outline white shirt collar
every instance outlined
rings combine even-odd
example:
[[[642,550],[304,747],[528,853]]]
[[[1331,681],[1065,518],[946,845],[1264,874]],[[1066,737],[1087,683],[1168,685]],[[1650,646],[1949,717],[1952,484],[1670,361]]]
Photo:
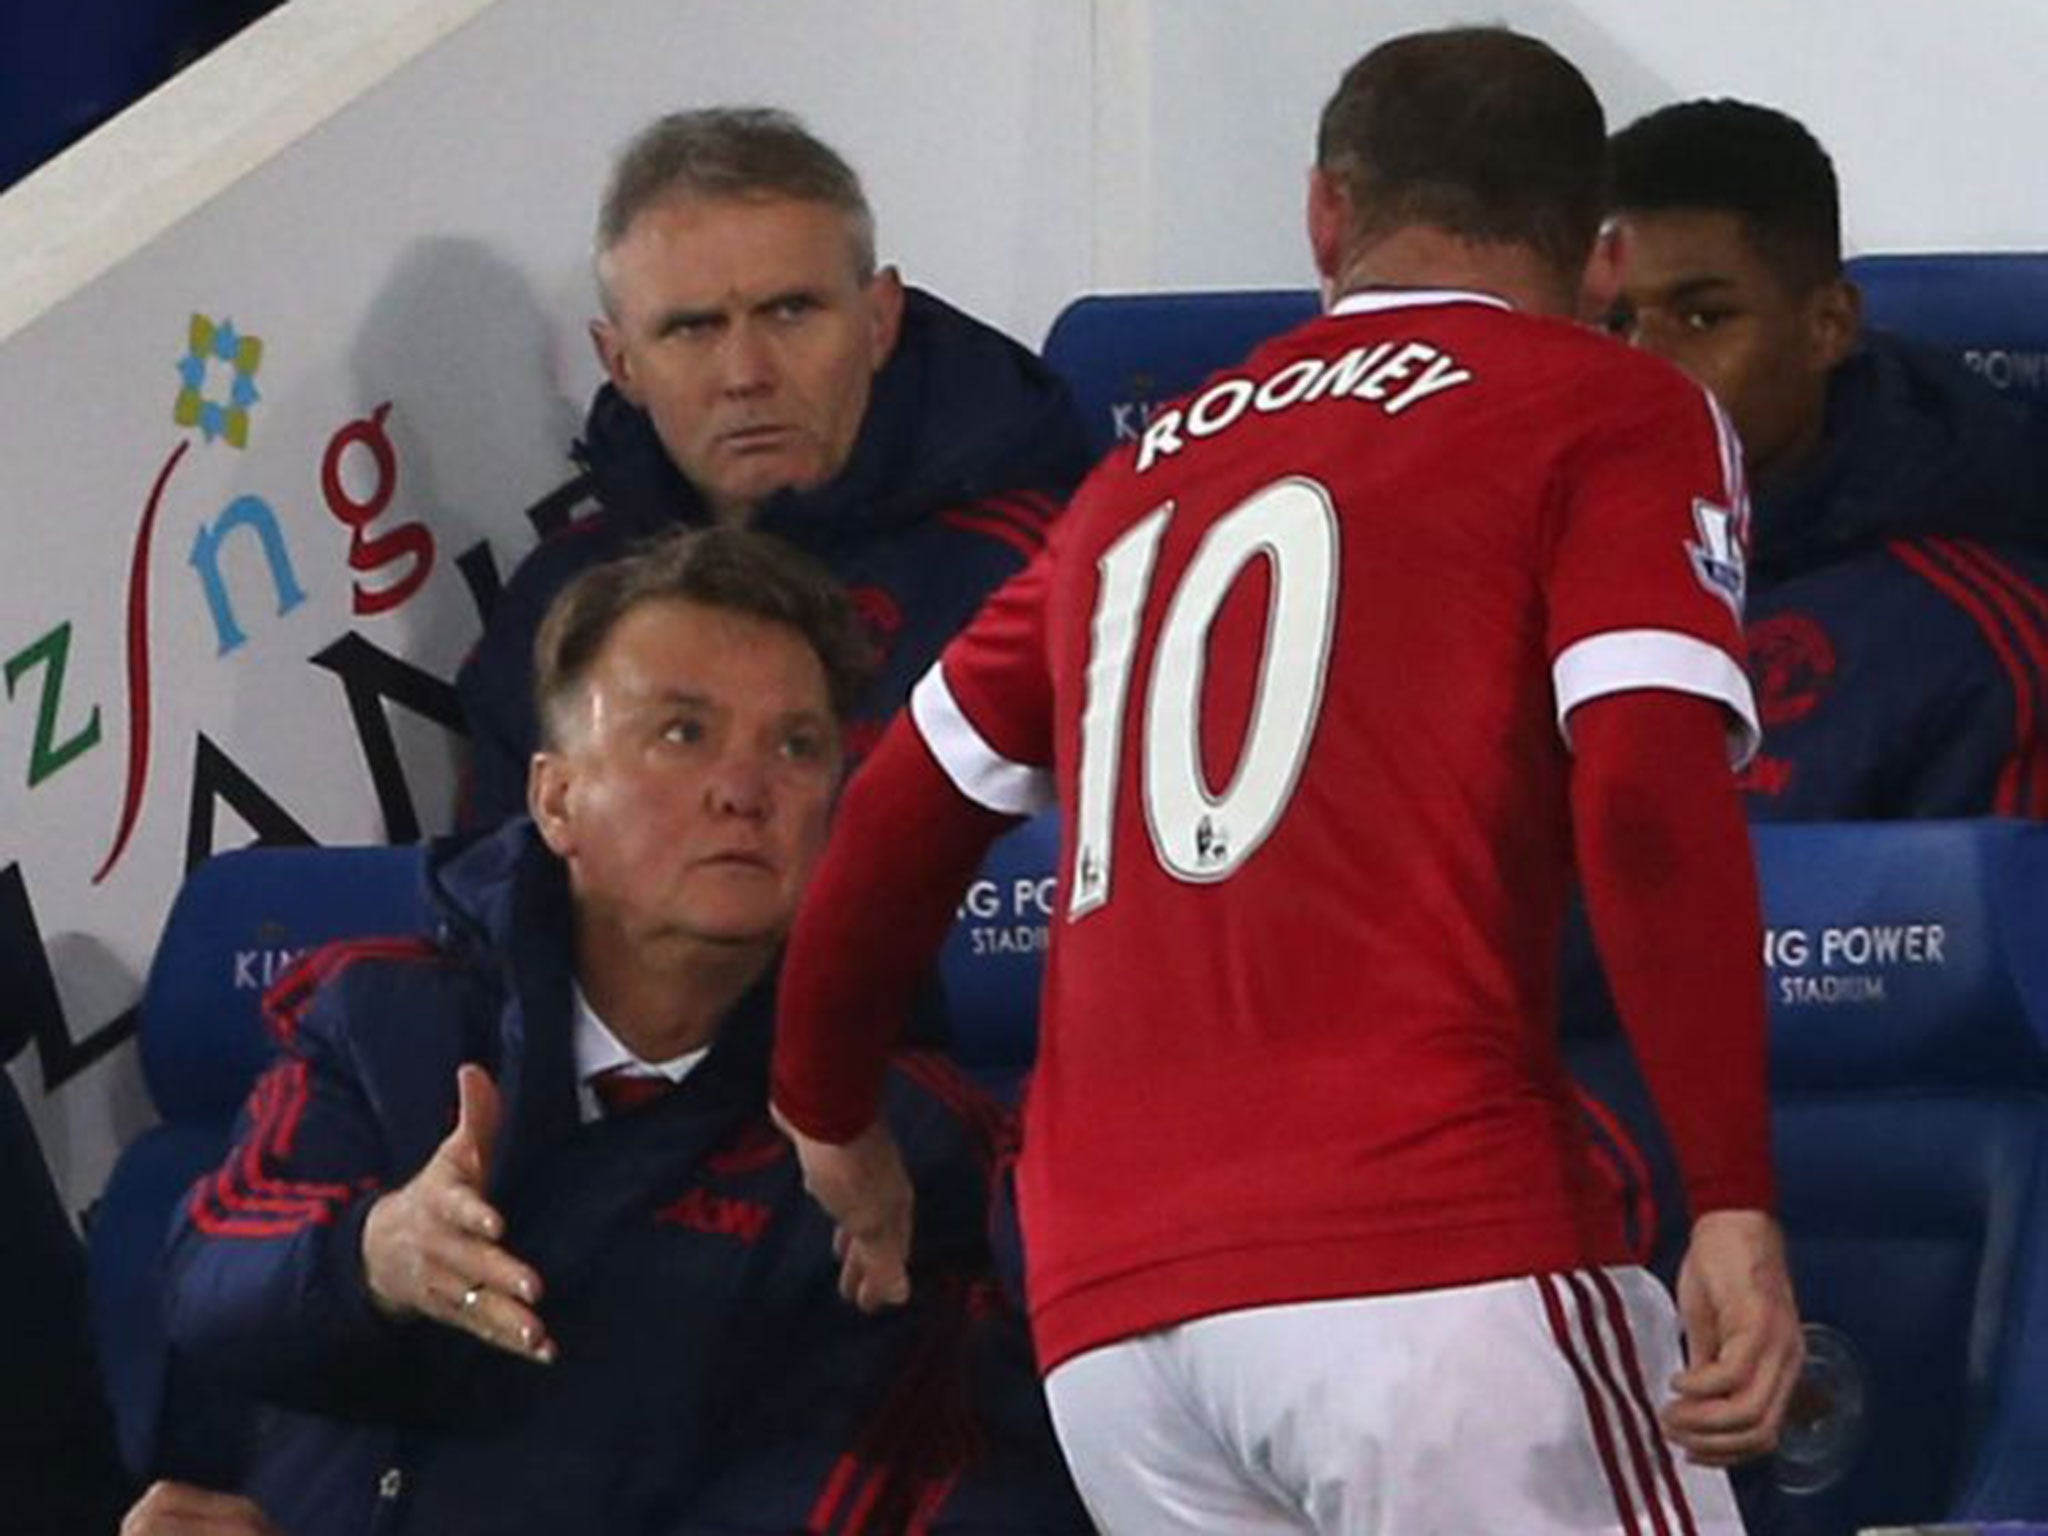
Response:
[[[1355,291],[1338,300],[1328,312],[1333,315],[1347,315],[1377,312],[1415,306],[1443,305],[1457,303],[1477,303],[1510,311],[1514,307],[1499,296],[1472,290],[1439,289],[1369,288]]]
[[[663,1061],[646,1061],[628,1048],[595,1012],[579,985],[572,984],[572,1048],[577,1077],[579,1101],[586,1121],[597,1118],[600,1109],[589,1082],[600,1073],[622,1066],[650,1074],[659,1074],[678,1084],[709,1055],[709,1045]]]

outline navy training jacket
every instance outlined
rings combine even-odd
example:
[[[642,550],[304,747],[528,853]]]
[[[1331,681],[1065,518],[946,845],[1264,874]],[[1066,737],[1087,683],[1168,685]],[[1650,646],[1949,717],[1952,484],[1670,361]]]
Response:
[[[244,1485],[290,1536],[377,1532],[833,1533],[1087,1531],[1052,1437],[1023,1323],[990,1272],[989,1182],[1012,1132],[1006,1113],[940,1061],[909,1055],[893,1071],[886,1108],[919,1190],[915,1299],[903,1312],[868,1319],[838,1297],[829,1223],[803,1193],[794,1157],[765,1117],[770,1000],[761,989],[729,1019],[707,1060],[671,1095],[628,1115],[581,1125],[572,1065],[567,891],[560,866],[523,821],[484,840],[438,850],[430,872],[440,931],[331,946],[307,958],[269,998],[280,1056],[255,1088],[228,1160],[187,1198],[168,1248],[170,1335],[185,1361],[262,1403],[257,1452]],[[445,1325],[383,1321],[369,1304],[360,1257],[361,1225],[373,1200],[417,1171],[453,1124],[455,1068],[467,1060],[492,1071],[506,1105],[488,1193],[507,1220],[506,1245],[540,1270],[558,1362],[543,1368],[497,1353]]]
[[[763,504],[752,526],[802,547],[845,581],[882,659],[877,681],[850,743],[857,759],[940,651],[989,595],[1043,547],[1047,526],[1092,462],[1084,427],[1065,385],[1026,348],[927,293],[909,289],[897,348],[877,375],[860,434],[842,473],[819,488],[778,493]],[[498,596],[481,639],[456,680],[472,744],[461,817],[466,825],[486,827],[524,811],[528,761],[535,746],[531,644],[549,602],[576,574],[670,528],[706,524],[709,510],[669,457],[648,416],[607,384],[595,395],[575,456],[583,473],[545,500],[572,523],[531,550]]]
[[[1765,742],[1743,779],[1751,818],[1768,821],[1921,819],[1997,815],[2048,818],[2048,424],[2031,419],[1945,355],[1879,333],[1870,335],[1832,381],[1822,450],[1792,479],[1756,491],[1746,632]]]

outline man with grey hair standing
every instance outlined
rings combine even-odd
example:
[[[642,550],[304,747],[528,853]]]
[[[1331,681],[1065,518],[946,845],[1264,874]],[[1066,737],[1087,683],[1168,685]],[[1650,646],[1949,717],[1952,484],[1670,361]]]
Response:
[[[473,744],[464,820],[484,826],[520,811],[534,739],[531,640],[549,600],[572,576],[650,534],[678,525],[747,524],[805,548],[848,584],[884,662],[851,744],[855,755],[982,599],[1042,547],[1046,525],[1089,462],[1083,429],[1064,387],[1023,347],[877,266],[872,215],[855,171],[787,112],[723,106],[663,116],[639,133],[616,159],[597,219],[596,274],[603,310],[590,332],[606,374],[574,453],[582,472],[529,515],[565,521],[512,576],[458,682]]]

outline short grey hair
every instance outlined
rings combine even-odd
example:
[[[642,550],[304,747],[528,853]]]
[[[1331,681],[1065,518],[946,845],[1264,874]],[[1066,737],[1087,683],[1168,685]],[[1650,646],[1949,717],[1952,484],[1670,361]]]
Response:
[[[868,282],[876,270],[874,219],[857,173],[836,151],[813,135],[795,115],[779,109],[754,106],[724,106],[668,114],[647,125],[626,144],[614,161],[600,205],[594,247],[600,292],[609,311],[612,302],[603,277],[604,257],[623,239],[635,220],[653,204],[674,195],[714,199],[782,197],[828,205],[845,215],[859,281]]]
[[[834,717],[842,727],[864,705],[879,656],[845,586],[814,558],[773,535],[721,526],[671,529],[579,574],[553,598],[536,633],[533,649],[535,709],[543,748],[559,750],[588,676],[620,622],[642,604],[666,601],[689,603],[782,626],[800,636],[815,653],[824,671]]]

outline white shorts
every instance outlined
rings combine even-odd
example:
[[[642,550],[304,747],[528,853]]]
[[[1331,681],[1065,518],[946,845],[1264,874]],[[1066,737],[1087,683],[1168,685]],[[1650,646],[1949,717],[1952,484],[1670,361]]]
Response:
[[[1442,1290],[1267,1307],[1218,1314],[1093,1350],[1063,1363],[1046,1381],[1056,1432],[1093,1519],[1110,1536],[1314,1532],[1321,1536],[1737,1536],[1743,1529],[1725,1475],[1691,1464],[1662,1437],[1655,1415],[1681,1362],[1678,1322],[1668,1294],[1648,1272],[1632,1267],[1507,1280]]]

